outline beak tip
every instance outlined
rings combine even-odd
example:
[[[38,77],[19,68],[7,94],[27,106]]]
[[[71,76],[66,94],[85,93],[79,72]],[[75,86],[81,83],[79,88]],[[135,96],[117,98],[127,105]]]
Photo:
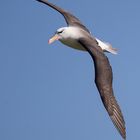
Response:
[[[54,41],[59,40],[59,36],[58,35],[54,35],[53,37],[48,40],[48,44],[52,44]]]
[[[50,40],[48,40],[48,44],[50,44]]]

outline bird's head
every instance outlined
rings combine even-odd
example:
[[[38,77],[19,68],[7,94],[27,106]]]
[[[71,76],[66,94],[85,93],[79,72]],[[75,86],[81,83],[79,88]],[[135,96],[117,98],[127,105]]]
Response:
[[[63,27],[58,29],[55,33],[55,35],[51,38],[50,38],[48,43],[50,44],[57,40],[60,40],[61,42],[66,41],[70,39],[78,39],[81,35],[80,29],[76,27],[71,27],[73,26],[69,27]]]
[[[49,39],[48,43],[50,44],[57,40],[61,40],[65,39],[68,35],[68,31],[67,33],[68,27],[63,27],[58,29],[56,30],[58,31],[56,31],[54,36]]]

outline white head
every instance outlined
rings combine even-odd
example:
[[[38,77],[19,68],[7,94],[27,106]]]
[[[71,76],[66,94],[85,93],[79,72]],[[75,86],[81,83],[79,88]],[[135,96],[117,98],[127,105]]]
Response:
[[[50,37],[49,44],[50,44],[57,40],[64,41],[62,40],[66,40],[70,38],[72,39],[76,39],[80,37],[81,36],[80,29],[75,27],[61,27],[63,28],[59,28],[56,32],[55,34],[51,39]]]

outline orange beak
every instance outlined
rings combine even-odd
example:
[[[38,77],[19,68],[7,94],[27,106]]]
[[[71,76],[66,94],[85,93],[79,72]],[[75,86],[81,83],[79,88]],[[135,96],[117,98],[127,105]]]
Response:
[[[61,39],[60,38],[56,33],[52,38],[49,39],[48,43],[50,44],[57,40]]]

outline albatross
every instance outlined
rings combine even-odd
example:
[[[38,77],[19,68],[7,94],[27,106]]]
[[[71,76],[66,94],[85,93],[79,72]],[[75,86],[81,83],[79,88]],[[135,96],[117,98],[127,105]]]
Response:
[[[110,117],[113,123],[123,139],[126,139],[125,122],[120,108],[114,95],[112,84],[113,78],[112,69],[108,59],[104,52],[105,51],[115,54],[116,54],[116,49],[112,48],[110,44],[103,42],[97,38],[94,37],[87,28],[83,25],[79,19],[67,11],[51,3],[46,0],[36,0],[43,3],[54,9],[60,13],[64,18],[68,26],[66,27],[62,27],[58,29],[53,37],[49,40],[49,44],[53,43],[56,40],[58,40],[64,44],[68,46],[79,50],[83,50],[88,52],[92,58],[94,63],[95,73],[95,83],[99,92],[102,101],[104,106]]]

